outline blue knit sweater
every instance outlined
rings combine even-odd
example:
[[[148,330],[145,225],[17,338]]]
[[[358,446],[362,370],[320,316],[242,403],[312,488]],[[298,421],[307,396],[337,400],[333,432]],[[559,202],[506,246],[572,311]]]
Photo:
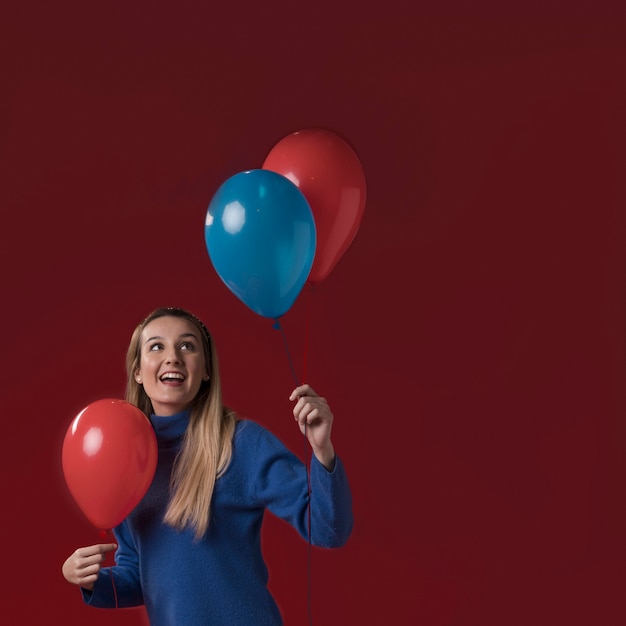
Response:
[[[274,435],[256,423],[244,419],[237,423],[233,444],[233,457],[227,471],[216,481],[208,532],[197,542],[192,530],[176,531],[162,522],[168,500],[171,469],[189,419],[189,412],[184,412],[170,417],[151,417],[159,444],[159,458],[154,480],[146,495],[124,522],[114,529],[118,544],[114,567],[102,569],[91,593],[83,590],[84,600],[93,607],[110,608],[119,607],[145,605],[152,626],[276,626],[282,624],[280,612],[267,587],[268,573],[261,551],[261,526],[265,508],[295,527],[302,537],[308,540],[308,488],[306,467]],[[333,472],[327,471],[313,456],[310,471],[311,544],[325,548],[339,547],[347,541],[352,529],[351,493],[341,460],[337,457]]]

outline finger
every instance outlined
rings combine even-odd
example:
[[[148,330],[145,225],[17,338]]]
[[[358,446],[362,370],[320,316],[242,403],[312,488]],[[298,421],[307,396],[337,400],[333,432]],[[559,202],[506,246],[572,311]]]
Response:
[[[99,562],[104,561],[107,554],[113,551],[117,548],[117,544],[113,543],[109,543],[107,544],[98,544],[93,546],[94,550],[89,557],[94,558]]]
[[[65,577],[69,582],[80,585],[86,583],[95,581],[100,570],[100,566],[91,566],[87,568],[80,567],[77,563],[72,564],[66,564],[63,569],[63,573]]]
[[[106,559],[106,555],[117,547],[117,544],[95,544],[97,545],[90,546],[76,550],[74,559],[77,569],[83,569],[90,566],[104,562]]]
[[[106,558],[106,551],[102,551],[84,558],[76,560],[74,571],[74,575],[77,583],[82,585],[93,582],[96,580]]]
[[[113,543],[108,543],[106,544],[97,544],[77,549],[75,554],[79,557],[83,558],[91,556],[97,554],[104,554],[109,552],[117,548],[117,544]]]
[[[324,421],[323,416],[325,415],[320,411],[319,407],[311,406],[310,405],[306,407],[307,410],[303,411],[298,420],[301,425],[315,426]]]
[[[95,583],[98,578],[98,574],[95,574],[91,575],[79,578],[76,582],[81,586],[84,586],[93,583]]]
[[[101,553],[105,554],[115,550],[118,547],[116,543],[108,543],[106,544],[98,544],[101,549]]]
[[[82,580],[92,577],[97,577],[98,572],[101,570],[101,563],[92,564],[81,568],[75,574]]]
[[[106,554],[102,553],[97,553],[97,554],[86,557],[78,562],[81,569],[85,569],[94,566],[98,566],[106,560]]]
[[[332,414],[329,406],[326,400],[321,397],[312,398],[301,399],[294,409],[294,415],[300,416],[302,415],[307,416],[315,412],[315,418],[325,419],[326,418],[331,418]]]
[[[294,407],[294,410],[301,410],[307,406],[312,407],[326,403],[323,397],[317,396],[305,395],[301,395],[298,399],[297,403]]]
[[[305,419],[307,414],[312,410],[312,404],[309,398],[305,397],[300,397],[293,409],[293,413],[297,420],[301,421]]]
[[[70,580],[73,583],[82,586],[88,587],[93,586],[93,582],[94,584],[98,578],[100,569],[94,571],[86,572],[83,570],[74,573]]]
[[[304,384],[295,388],[292,392],[290,396],[290,400],[293,401],[304,396],[315,396],[317,395],[309,384]]]
[[[93,547],[97,549],[97,551],[104,554],[109,552],[117,548],[117,544],[115,543],[108,543],[104,544],[97,544]]]

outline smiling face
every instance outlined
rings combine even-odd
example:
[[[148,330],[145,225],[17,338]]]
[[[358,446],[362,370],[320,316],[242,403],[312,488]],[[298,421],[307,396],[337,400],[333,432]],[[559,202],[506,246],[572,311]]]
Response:
[[[161,316],[145,325],[141,332],[139,366],[134,373],[135,380],[143,386],[145,392],[150,399],[155,414],[162,416],[170,416],[188,408],[198,392],[203,381],[208,379],[208,366],[205,359],[201,338],[197,327],[185,318],[170,316]]]

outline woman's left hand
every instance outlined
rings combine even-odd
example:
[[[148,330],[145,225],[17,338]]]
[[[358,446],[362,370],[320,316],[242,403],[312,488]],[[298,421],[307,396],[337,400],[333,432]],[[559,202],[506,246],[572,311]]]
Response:
[[[294,389],[290,396],[290,400],[296,402],[293,411],[294,417],[298,423],[302,433],[306,435],[316,457],[327,469],[332,470],[334,466],[335,454],[331,439],[332,422],[334,418],[326,399],[318,395],[307,383]]]

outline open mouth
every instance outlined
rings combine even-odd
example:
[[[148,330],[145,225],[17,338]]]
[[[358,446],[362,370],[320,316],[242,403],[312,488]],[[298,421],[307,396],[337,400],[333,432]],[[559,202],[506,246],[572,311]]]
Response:
[[[160,376],[160,381],[165,382],[182,382],[185,380],[185,376],[181,373],[177,372],[166,372]]]

